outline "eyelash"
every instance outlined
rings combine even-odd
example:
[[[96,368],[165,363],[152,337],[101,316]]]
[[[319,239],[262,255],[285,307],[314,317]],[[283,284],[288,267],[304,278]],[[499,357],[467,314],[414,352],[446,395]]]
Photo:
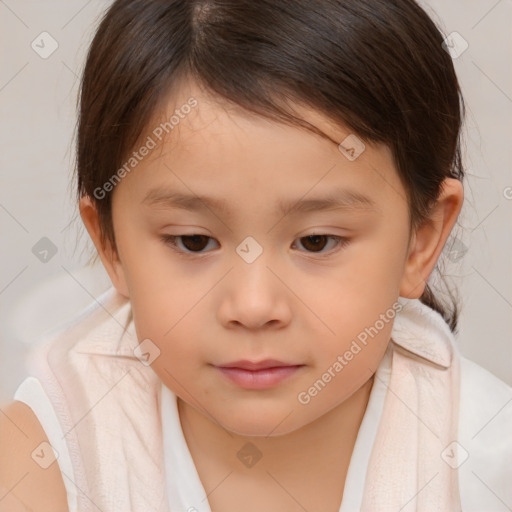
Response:
[[[198,236],[203,236],[212,240],[214,240],[206,235],[196,234],[190,235],[162,235],[162,241],[174,251],[185,257],[192,257],[196,255],[200,256],[208,253],[202,252],[185,251],[179,248],[176,242],[178,238]],[[320,233],[316,234],[307,235],[299,238],[298,240],[317,236],[324,236],[337,241],[337,245],[336,249],[323,253],[309,252],[309,254],[320,255],[321,258],[326,257],[331,253],[342,249],[347,246],[349,242],[348,238],[339,236]]]

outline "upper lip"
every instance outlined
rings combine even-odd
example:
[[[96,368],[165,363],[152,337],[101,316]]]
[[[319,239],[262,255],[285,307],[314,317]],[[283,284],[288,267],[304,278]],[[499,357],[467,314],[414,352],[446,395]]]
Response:
[[[273,359],[266,359],[264,360],[255,362],[247,360],[241,360],[229,363],[223,364],[217,366],[224,368],[239,368],[247,370],[258,370],[278,367],[295,366],[300,366],[294,364],[288,363]]]

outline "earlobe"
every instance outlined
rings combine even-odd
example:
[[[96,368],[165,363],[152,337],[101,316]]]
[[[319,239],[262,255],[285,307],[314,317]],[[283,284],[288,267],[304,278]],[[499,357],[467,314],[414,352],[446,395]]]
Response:
[[[400,296],[413,299],[421,297],[430,275],[436,264],[461,210],[464,196],[463,186],[461,182],[454,178],[447,178],[443,181],[442,189],[435,206],[434,206],[428,219],[413,233],[405,268],[400,288]]]
[[[116,250],[114,249],[109,241],[102,243],[101,236],[101,231],[98,212],[92,200],[87,196],[83,196],[79,202],[79,209],[82,220],[97,250],[103,265],[111,280],[112,284],[117,290],[121,294],[129,299],[129,294],[123,267]]]

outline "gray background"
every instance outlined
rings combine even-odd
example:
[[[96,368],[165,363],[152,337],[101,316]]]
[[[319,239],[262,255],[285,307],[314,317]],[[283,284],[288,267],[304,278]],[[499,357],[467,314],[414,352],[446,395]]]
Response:
[[[2,232],[0,258],[0,403],[10,400],[16,388],[26,375],[24,360],[27,351],[44,331],[70,318],[108,287],[109,281],[101,266],[84,266],[93,250],[77,215],[72,177],[74,163],[73,146],[78,81],[87,49],[100,15],[110,2],[74,0],[44,1],[0,0],[0,32],[2,55],[0,70],[0,223]],[[511,40],[512,0],[433,0],[421,2],[447,35],[457,31],[470,46],[454,61],[468,108],[465,132],[467,178],[464,184],[466,200],[457,227],[446,248],[444,272],[450,276],[452,285],[459,288],[462,308],[458,346],[463,354],[511,384],[512,326],[512,208],[511,135],[512,131]],[[57,50],[44,60],[30,45],[45,30],[58,44]],[[46,236],[58,251],[44,263],[31,250]]]

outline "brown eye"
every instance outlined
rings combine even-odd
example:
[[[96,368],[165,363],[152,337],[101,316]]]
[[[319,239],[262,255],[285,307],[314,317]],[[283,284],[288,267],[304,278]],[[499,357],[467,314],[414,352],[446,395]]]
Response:
[[[215,239],[205,235],[195,234],[197,235],[163,235],[161,240],[175,251],[183,255],[191,255],[195,254],[202,255],[211,252],[205,249],[210,241]],[[321,234],[315,234],[298,239],[307,252],[318,254],[322,256],[333,251],[323,251],[330,241],[334,242],[333,247],[341,249],[348,244],[348,238],[333,235]]]
[[[312,251],[321,250],[326,244],[329,237],[325,235],[314,235],[301,238],[301,244],[307,249]],[[307,241],[304,244],[303,240]]]
[[[192,253],[202,253],[205,248],[208,244],[208,240],[214,240],[205,235],[166,235],[162,237],[164,243],[170,245],[174,249],[180,252],[187,253],[187,252]],[[181,245],[185,248],[183,249],[177,241],[181,238]]]
[[[182,236],[183,245],[190,251],[201,251],[207,244],[209,237],[202,235],[192,235],[188,236]]]
[[[321,234],[316,234],[303,237],[299,239],[300,243],[306,250],[306,252],[317,253],[323,256],[325,253],[332,252],[328,250],[323,252],[323,250],[328,244],[330,240],[334,241],[334,247],[342,248],[349,243],[347,238],[333,235]]]

